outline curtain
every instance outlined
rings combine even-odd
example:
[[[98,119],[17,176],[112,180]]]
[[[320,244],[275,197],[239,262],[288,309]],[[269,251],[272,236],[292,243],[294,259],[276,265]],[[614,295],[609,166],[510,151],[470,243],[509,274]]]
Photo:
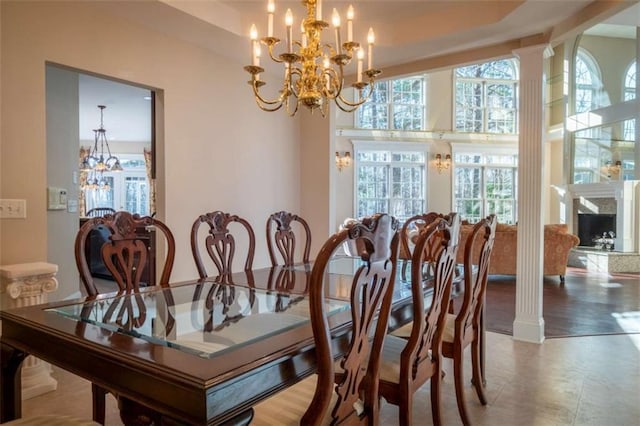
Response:
[[[89,172],[81,170],[79,172],[79,187],[78,204],[80,217],[86,217],[86,200],[85,193],[84,189],[87,182]],[[89,154],[91,147],[85,147],[81,146],[79,149],[79,165],[82,164],[83,159]]]
[[[152,150],[145,148],[143,150],[145,162],[146,169],[147,179],[149,183],[149,216],[155,214],[156,210],[155,208],[156,204],[156,194],[155,179],[152,179],[151,168],[152,170]]]

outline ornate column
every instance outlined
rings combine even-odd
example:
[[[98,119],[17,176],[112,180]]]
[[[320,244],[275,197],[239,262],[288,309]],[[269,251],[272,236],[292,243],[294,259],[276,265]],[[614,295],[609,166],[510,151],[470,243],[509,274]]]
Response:
[[[58,269],[58,265],[42,262],[29,263],[0,266],[0,309],[8,309],[47,303],[47,293],[54,291],[58,288],[58,283],[55,277]],[[57,381],[51,377],[51,366],[38,358],[29,355],[22,364],[22,399],[28,399],[57,389]]]
[[[539,343],[544,342],[544,320],[542,316],[543,250],[544,244],[543,237],[543,206],[544,138],[545,119],[544,110],[544,59],[552,54],[551,48],[546,44],[522,48],[514,51],[520,62],[519,127],[518,206],[517,270],[516,285],[516,314],[513,326],[513,339]]]

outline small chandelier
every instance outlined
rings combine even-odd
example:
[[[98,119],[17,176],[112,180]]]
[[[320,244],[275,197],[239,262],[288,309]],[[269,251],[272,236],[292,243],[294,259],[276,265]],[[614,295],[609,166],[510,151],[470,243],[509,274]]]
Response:
[[[353,40],[353,23],[354,11],[353,6],[349,6],[347,14],[347,42],[341,43],[341,24],[339,12],[333,8],[332,21],[335,31],[335,44],[322,43],[321,32],[330,25],[322,19],[322,0],[301,0],[307,10],[307,16],[300,22],[301,35],[299,41],[293,41],[293,16],[291,10],[287,9],[285,17],[286,31],[286,41],[285,52],[276,56],[273,49],[281,40],[273,36],[274,0],[268,0],[268,25],[267,36],[260,39],[260,43],[267,47],[271,60],[284,65],[284,76],[279,95],[274,99],[266,99],[260,94],[260,90],[267,82],[260,80],[260,74],[266,70],[259,65],[261,52],[256,25],[251,26],[251,50],[252,64],[243,68],[252,76],[248,83],[252,86],[256,102],[263,111],[276,111],[284,106],[290,116],[294,116],[300,105],[305,105],[311,112],[318,109],[324,118],[328,110],[329,101],[333,100],[340,109],[346,112],[352,112],[369,99],[373,90],[375,79],[382,71],[372,68],[372,56],[375,37],[371,27],[368,33],[368,46],[367,69],[363,72],[364,51],[360,44]],[[342,90],[344,86],[344,67],[350,63],[354,55],[357,55],[357,73],[356,82],[351,85],[357,93],[356,99],[348,100],[343,97]]]
[[[111,188],[108,182],[104,176],[104,171],[91,170],[88,177],[86,183],[82,187],[82,189],[96,190],[100,190],[109,191]]]
[[[92,171],[102,173],[106,171],[118,172],[123,170],[119,160],[116,156],[112,155],[106,136],[106,130],[103,125],[103,112],[106,106],[102,105],[98,105],[100,112],[100,127],[93,130],[95,139],[94,146],[90,148],[88,153],[82,160],[80,167],[80,171]]]

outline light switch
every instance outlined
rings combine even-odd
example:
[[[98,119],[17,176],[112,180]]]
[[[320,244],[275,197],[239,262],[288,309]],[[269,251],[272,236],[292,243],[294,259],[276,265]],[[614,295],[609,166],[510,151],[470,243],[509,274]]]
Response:
[[[0,218],[5,219],[26,219],[26,200],[22,199],[0,199]]]

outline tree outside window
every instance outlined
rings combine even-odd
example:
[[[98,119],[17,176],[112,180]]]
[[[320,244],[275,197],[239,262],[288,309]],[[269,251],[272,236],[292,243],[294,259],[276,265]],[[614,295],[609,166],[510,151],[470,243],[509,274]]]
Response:
[[[402,222],[414,215],[424,213],[426,208],[426,179],[425,175],[426,155],[424,151],[405,151],[390,148],[394,150],[366,149],[356,149],[356,217],[362,217],[378,213],[387,213],[395,217]]]
[[[458,151],[454,153],[454,210],[460,214],[462,218],[474,223],[491,214],[495,214],[499,222],[512,224],[516,222],[517,216],[517,155],[514,148],[513,153],[493,154],[478,152],[468,152]]]
[[[425,92],[424,75],[400,79],[381,81],[376,82],[370,99],[357,110],[355,127],[365,129],[388,130],[405,130],[412,131],[424,129],[425,104]]]
[[[455,77],[455,99],[456,103],[455,120],[455,130],[462,132],[512,134],[517,133],[518,80],[516,62],[510,59],[457,68],[454,73]]]

